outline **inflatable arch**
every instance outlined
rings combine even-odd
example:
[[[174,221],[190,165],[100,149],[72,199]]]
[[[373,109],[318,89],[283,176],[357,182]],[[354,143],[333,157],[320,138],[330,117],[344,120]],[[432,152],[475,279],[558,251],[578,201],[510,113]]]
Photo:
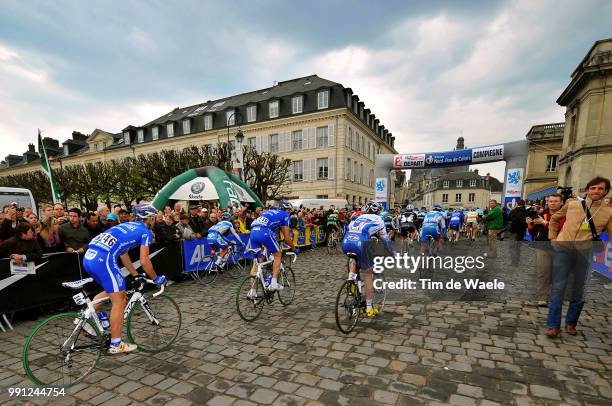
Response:
[[[504,207],[509,208],[515,205],[517,201],[521,199],[522,193],[523,180],[527,161],[528,149],[528,141],[522,140],[512,142],[465,149],[441,152],[398,154],[376,154],[375,185],[375,199],[387,207],[390,200],[390,171],[395,170],[409,169],[413,170],[470,165],[492,162],[501,161],[506,161],[503,193],[504,199]]]

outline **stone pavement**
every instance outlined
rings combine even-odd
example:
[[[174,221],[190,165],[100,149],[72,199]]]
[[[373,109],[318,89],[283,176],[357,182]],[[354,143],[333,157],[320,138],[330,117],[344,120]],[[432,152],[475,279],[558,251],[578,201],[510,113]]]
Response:
[[[488,405],[504,404],[527,405],[612,405],[612,340],[610,292],[602,289],[600,279],[591,284],[589,303],[585,306],[578,337],[565,336],[553,341],[543,336],[546,310],[519,302],[500,303],[436,301],[432,303],[410,303],[409,298],[389,304],[378,318],[359,323],[354,333],[346,336],[336,330],[334,315],[334,303],[338,288],[344,277],[345,260],[341,255],[329,256],[322,250],[301,253],[294,267],[298,284],[298,293],[293,304],[285,308],[277,301],[265,307],[260,318],[250,325],[242,321],[235,311],[235,292],[238,280],[223,274],[212,286],[202,286],[190,280],[169,286],[168,290],[177,300],[184,316],[181,336],[169,351],[152,356],[137,354],[118,357],[105,357],[94,372],[62,398],[46,399],[9,399],[6,387],[31,387],[22,370],[21,351],[27,335],[39,320],[16,323],[14,332],[0,334],[0,403],[30,403],[116,405],[140,404],[157,405],[185,405],[192,404],[231,405],[275,404],[286,405],[364,405],[385,404],[408,405]]]

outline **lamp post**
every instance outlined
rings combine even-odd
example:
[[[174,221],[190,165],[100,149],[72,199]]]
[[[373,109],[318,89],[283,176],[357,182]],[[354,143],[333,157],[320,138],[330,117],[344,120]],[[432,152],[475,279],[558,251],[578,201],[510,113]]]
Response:
[[[232,118],[237,116],[240,120],[235,120],[236,124],[238,127],[238,131],[235,136],[236,145],[233,150],[230,149],[230,153],[231,167],[229,168],[233,173],[238,175],[242,180],[243,159],[242,146],[242,142],[244,139],[244,135],[240,129],[240,125],[242,121],[242,116],[237,110],[227,117],[226,128],[227,126],[227,140],[228,148],[230,148],[230,126],[230,122]]]

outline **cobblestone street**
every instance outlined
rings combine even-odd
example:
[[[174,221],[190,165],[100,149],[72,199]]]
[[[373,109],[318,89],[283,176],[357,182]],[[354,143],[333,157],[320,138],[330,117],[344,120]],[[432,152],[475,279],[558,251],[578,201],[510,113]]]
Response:
[[[0,333],[0,402],[19,403],[30,401],[55,405],[79,403],[96,405],[161,404],[177,405],[198,404],[223,405],[273,404],[292,405],[358,405],[381,404],[414,405],[425,404],[488,405],[503,404],[528,405],[612,405],[612,316],[609,291],[603,290],[599,276],[594,277],[577,336],[564,335],[555,341],[543,336],[547,310],[517,301],[504,303],[435,301],[431,303],[410,303],[410,295],[388,303],[383,314],[373,320],[361,321],[352,334],[345,336],[336,329],[334,314],[335,297],[344,276],[345,258],[341,255],[328,256],[323,249],[301,253],[293,267],[299,288],[293,304],[285,308],[277,301],[265,307],[259,319],[250,325],[242,321],[235,310],[235,293],[239,279],[222,274],[212,286],[204,286],[190,280],[174,284],[166,290],[178,301],[183,317],[182,333],[170,350],[153,356],[138,354],[120,357],[106,357],[84,382],[69,390],[64,398],[45,399],[9,398],[6,388],[31,386],[23,372],[21,354],[27,334],[40,320],[16,323],[14,332]]]

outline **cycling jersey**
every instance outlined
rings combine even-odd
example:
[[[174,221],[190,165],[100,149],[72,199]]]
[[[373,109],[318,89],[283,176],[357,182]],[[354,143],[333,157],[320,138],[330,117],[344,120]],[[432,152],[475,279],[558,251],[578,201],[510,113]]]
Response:
[[[281,249],[276,237],[279,227],[285,226],[289,228],[290,222],[290,218],[289,214],[281,210],[272,209],[261,214],[251,225],[251,232],[247,246],[247,250],[258,253],[260,252],[262,247],[266,247],[268,255],[281,251]]]
[[[117,258],[136,246],[150,246],[153,239],[152,233],[144,223],[138,222],[128,222],[119,224],[96,236],[89,244],[89,248],[85,254],[83,261],[83,265],[87,273],[99,284],[103,287],[106,293],[113,293],[120,292],[125,290],[125,280],[118,263]]]
[[[366,270],[373,266],[373,261],[374,257],[372,244],[367,244],[373,236],[380,236],[387,250],[391,253],[390,240],[385,228],[385,224],[380,216],[373,214],[363,214],[349,224],[348,229],[342,243],[342,249],[345,254],[354,256],[357,261],[357,266],[361,269]]]
[[[415,221],[416,217],[414,213],[404,213],[399,216],[398,222],[399,220],[400,227],[404,228],[407,227],[414,226]]]
[[[432,236],[433,240],[438,240],[444,231],[446,226],[444,217],[441,212],[432,211],[426,214],[423,222],[421,234],[421,242],[425,243],[428,242],[428,236]]]
[[[210,247],[216,250],[221,249],[225,249],[228,245],[228,241],[224,237],[228,236],[231,233],[240,243],[241,241],[231,222],[229,221],[221,221],[213,226],[208,230],[207,241]]]
[[[327,216],[327,225],[333,224],[331,225],[337,225],[339,218],[338,214],[333,214],[333,213]]]
[[[477,212],[472,210],[473,211],[468,211],[466,217],[466,223],[470,224],[471,223],[475,223],[477,222],[478,214]]]

